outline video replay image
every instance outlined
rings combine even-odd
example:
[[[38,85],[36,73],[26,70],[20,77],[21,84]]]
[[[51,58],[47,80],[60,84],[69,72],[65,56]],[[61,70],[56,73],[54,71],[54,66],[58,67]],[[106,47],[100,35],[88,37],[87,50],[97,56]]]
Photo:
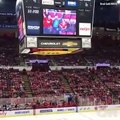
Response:
[[[76,35],[76,11],[74,10],[63,10],[47,9],[43,9],[43,34],[58,35]]]

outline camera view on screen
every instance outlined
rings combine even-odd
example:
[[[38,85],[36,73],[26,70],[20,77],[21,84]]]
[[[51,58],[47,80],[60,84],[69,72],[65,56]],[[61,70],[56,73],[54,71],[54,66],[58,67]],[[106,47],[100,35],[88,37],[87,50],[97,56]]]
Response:
[[[76,11],[72,10],[62,10],[48,9],[44,9],[43,12],[43,34],[47,34],[60,35],[76,35]]]

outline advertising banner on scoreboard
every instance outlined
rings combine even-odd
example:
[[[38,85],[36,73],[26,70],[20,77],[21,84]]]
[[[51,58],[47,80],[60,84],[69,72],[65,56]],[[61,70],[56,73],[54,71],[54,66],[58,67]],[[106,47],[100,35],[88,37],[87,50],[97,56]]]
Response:
[[[82,48],[91,48],[91,38],[87,37],[89,38],[82,38]]]
[[[38,47],[41,48],[81,48],[81,40],[74,40],[76,41],[72,40],[38,40]]]
[[[37,48],[37,37],[27,37],[27,47],[30,48]]]
[[[79,23],[79,35],[82,36],[90,36],[91,34],[91,23]]]
[[[37,21],[31,21],[33,20],[27,22],[27,33],[30,34],[39,34],[40,28],[39,22]]]

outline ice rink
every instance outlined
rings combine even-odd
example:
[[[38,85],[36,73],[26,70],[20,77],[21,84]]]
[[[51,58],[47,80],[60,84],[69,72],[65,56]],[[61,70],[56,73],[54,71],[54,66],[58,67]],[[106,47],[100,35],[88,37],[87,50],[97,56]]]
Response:
[[[92,112],[88,112],[74,113],[70,114],[72,113],[64,114],[60,114],[48,115],[44,115],[30,116],[12,117],[0,118],[0,120],[120,120],[120,111],[114,110],[116,111],[106,111]]]

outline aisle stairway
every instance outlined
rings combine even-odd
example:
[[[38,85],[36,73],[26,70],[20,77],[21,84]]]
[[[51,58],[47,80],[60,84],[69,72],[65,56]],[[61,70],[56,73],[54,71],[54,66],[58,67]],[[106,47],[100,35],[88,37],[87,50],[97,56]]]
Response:
[[[23,84],[26,94],[27,97],[32,97],[32,91],[30,86],[30,82],[27,75],[23,75],[24,86]]]
[[[67,79],[64,78],[64,76],[61,76],[61,78],[64,84],[64,89],[65,87],[66,92],[70,93],[74,93],[73,92],[67,80]]]

